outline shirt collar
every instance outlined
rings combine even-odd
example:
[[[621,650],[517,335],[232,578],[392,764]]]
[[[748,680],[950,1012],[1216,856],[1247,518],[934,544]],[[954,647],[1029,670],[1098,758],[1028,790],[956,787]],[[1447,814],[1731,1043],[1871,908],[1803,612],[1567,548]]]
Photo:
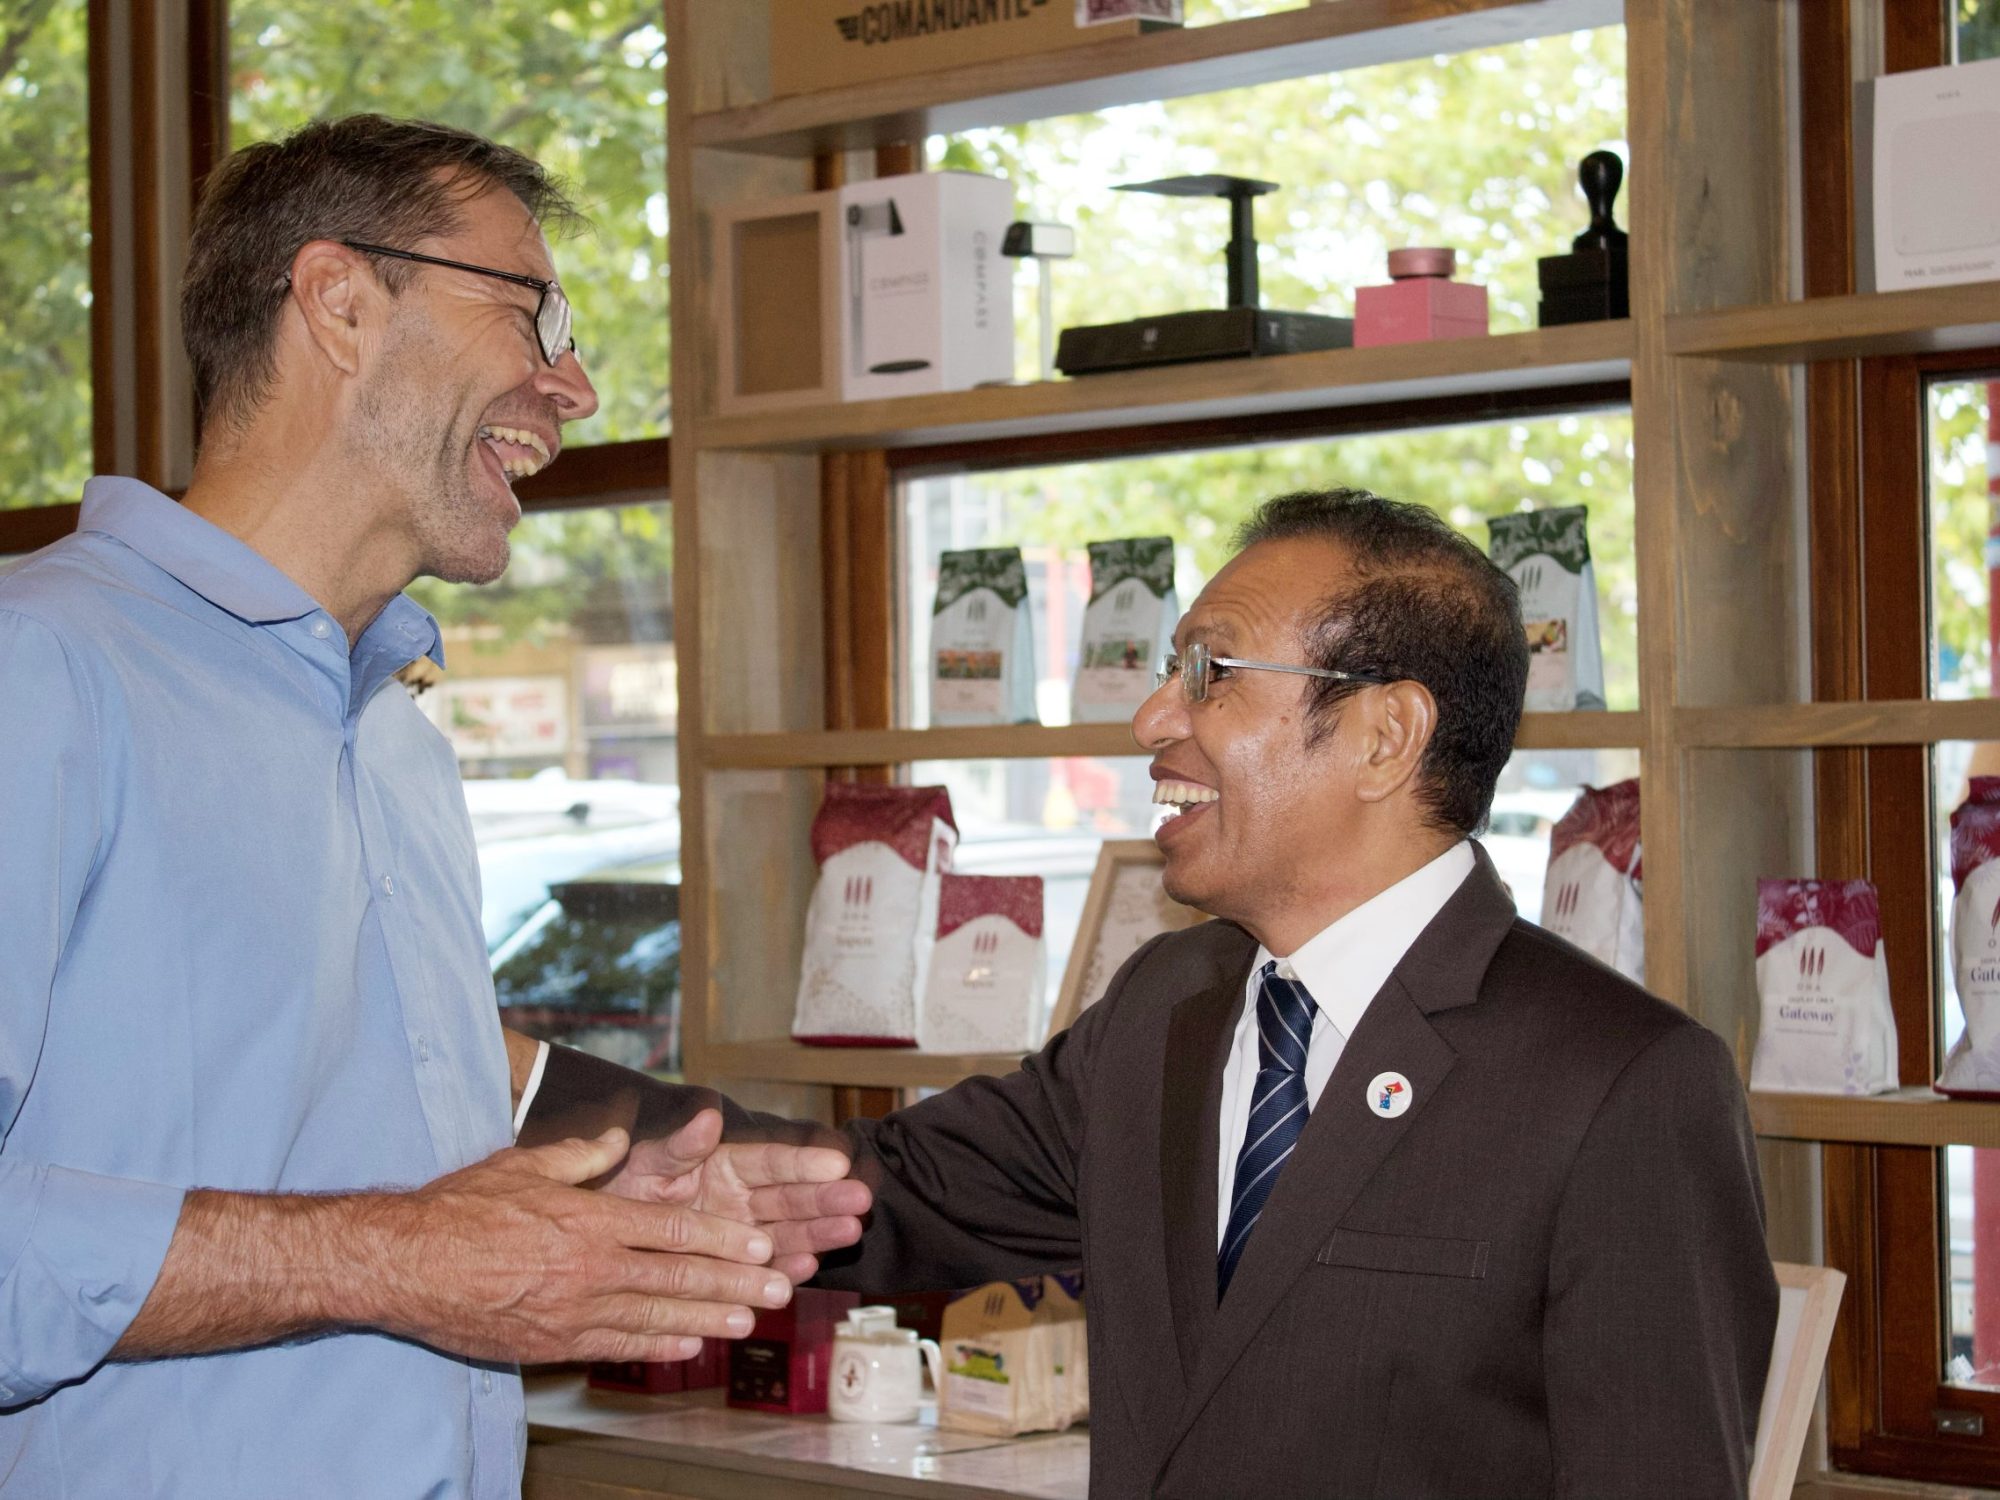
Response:
[[[253,626],[299,620],[322,609],[295,581],[250,546],[149,485],[126,477],[98,476],[85,484],[78,529],[111,535],[217,607]],[[391,600],[357,641],[353,655],[398,657],[392,671],[425,654],[444,667],[441,637],[435,618],[404,594]]]
[[[1285,960],[1313,997],[1321,1013],[1345,1036],[1351,1036],[1363,1013],[1402,958],[1475,867],[1471,843],[1462,840],[1418,870],[1373,897],[1315,935]],[[1251,974],[1275,956],[1260,944]]]

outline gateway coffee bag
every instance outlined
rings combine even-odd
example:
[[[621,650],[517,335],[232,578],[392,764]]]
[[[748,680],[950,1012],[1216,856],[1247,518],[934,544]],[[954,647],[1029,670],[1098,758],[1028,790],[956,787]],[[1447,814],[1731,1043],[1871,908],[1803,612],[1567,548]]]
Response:
[[[1174,551],[1171,537],[1154,537],[1089,543],[1092,597],[1085,611],[1078,670],[1072,693],[1073,722],[1126,722],[1153,691],[1156,662],[1169,652],[1178,609],[1174,580]]]
[[[918,1007],[937,922],[941,877],[948,868],[958,838],[948,792],[943,786],[909,787],[829,783],[812,828],[812,849],[820,871],[807,912],[804,961],[792,1033],[797,1040],[822,1045],[916,1045]]]
[[[1951,961],[1955,985],[1966,1028],[1952,1047],[1936,1086],[1940,1092],[1957,1095],[2000,1096],[2000,777],[1974,777],[1967,800],[1951,815],[1950,852],[1955,895],[1950,922]]]
[[[1760,1028],[1752,1063],[1752,1089],[1860,1095],[1892,1090],[1897,1086],[1897,1038],[1881,935],[1878,894],[1868,881],[1764,880],[1759,882],[1756,973],[1761,1007]]]
[[[1082,1307],[1060,1287],[1052,1300],[1053,1278],[1035,1277],[1013,1282],[995,1282],[962,1294],[946,1306],[940,1340],[944,1377],[939,1394],[939,1426],[1005,1437],[1033,1431],[1064,1430],[1080,1415],[1065,1358],[1082,1339]]]
[[[935,944],[918,1013],[918,1041],[924,1050],[942,1052],[1029,1052],[1037,1046],[1045,1024],[1046,971],[1043,938],[1043,885],[1042,878],[957,875],[942,875]]]
[[[1498,516],[1489,522],[1491,560],[1517,582],[1530,651],[1530,665],[1525,704],[1527,712],[1553,712],[1606,708],[1595,577],[1588,544],[1585,507],[1578,506]]]
[[[1639,783],[1636,777],[1598,790],[1587,787],[1552,831],[1541,924],[1636,982],[1644,983],[1644,937]]]
[[[1025,570],[1019,549],[1010,547],[943,552],[931,626],[931,720],[938,726],[989,725],[1035,721],[1035,675]]]

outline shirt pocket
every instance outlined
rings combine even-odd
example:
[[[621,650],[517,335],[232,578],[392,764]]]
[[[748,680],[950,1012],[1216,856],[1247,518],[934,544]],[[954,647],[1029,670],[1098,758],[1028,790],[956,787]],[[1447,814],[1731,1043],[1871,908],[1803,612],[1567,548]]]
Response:
[[[1415,1275],[1483,1279],[1487,1273],[1490,1241],[1413,1235],[1374,1233],[1339,1227],[1315,1257],[1319,1265]]]

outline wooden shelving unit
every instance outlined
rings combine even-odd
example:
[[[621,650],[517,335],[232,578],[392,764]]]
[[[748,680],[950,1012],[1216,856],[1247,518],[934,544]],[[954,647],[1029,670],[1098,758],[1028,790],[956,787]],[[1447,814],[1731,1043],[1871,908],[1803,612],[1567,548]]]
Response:
[[[1673,355],[1773,363],[1783,363],[1962,350],[2000,345],[2000,281],[1782,302],[1691,314],[1667,320],[1666,345]]]
[[[1817,748],[2000,738],[2000,705],[1978,702],[1794,703],[1809,590],[1787,508],[1771,503],[1799,483],[1791,362],[2000,343],[2000,284],[1792,302],[1786,214],[1795,163],[1742,142],[1785,139],[1786,41],[1778,5],[1702,6],[1683,0],[1356,0],[787,99],[767,97],[768,2],[714,7],[668,0],[674,297],[676,599],[681,631],[688,1058],[693,1075],[742,1084],[928,1087],[1012,1066],[1015,1059],[803,1048],[787,1041],[799,929],[813,874],[804,836],[826,771],[943,760],[1137,755],[1124,725],[959,729],[828,728],[827,633],[823,507],[878,450],[1340,407],[1396,412],[1411,402],[1629,384],[1636,445],[1636,544],[1640,562],[1640,713],[1528,717],[1522,748],[1637,748],[1644,777],[1648,982],[1736,1043],[1745,1069],[1757,1011],[1751,964],[1756,876],[1812,868],[1810,754]],[[1175,97],[1623,22],[1628,40],[1633,231],[1632,319],[1450,342],[1186,366],[1085,379],[731,417],[716,415],[712,211],[727,203],[812,188],[815,157],[969,128]],[[1856,1101],[1758,1095],[1757,1128],[1774,1140],[2000,1141],[2000,1107],[1909,1096]],[[1773,1179],[1774,1217],[1802,1235],[1817,1211],[1805,1169]]]
[[[724,90],[719,106],[692,114],[685,127],[689,145],[803,158],[922,139],[928,135],[1072,114],[1497,45],[1620,23],[1621,0],[1343,0],[1261,17],[1101,42],[1066,50],[776,100],[745,100],[755,89]],[[747,3],[741,8],[754,16],[762,7]]]
[[[2000,1103],[1948,1099],[1925,1087],[1908,1087],[1889,1094],[1868,1097],[1760,1092],[1749,1095],[1753,1124],[1759,1135],[1776,1139],[1880,1145],[2000,1147]]]
[[[1204,363],[942,394],[806,407],[776,413],[712,418],[703,424],[703,443],[719,448],[785,451],[903,447],[975,440],[1041,436],[1106,426],[1222,419],[1310,408],[1393,405],[1431,399],[1586,386],[1629,379],[1633,337],[1629,322],[1619,321],[1495,335],[1483,338]]]

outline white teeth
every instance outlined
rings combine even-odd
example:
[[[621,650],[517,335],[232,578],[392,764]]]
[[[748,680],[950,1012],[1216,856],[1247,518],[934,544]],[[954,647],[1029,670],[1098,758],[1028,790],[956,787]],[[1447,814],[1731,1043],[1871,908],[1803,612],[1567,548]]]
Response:
[[[510,481],[532,475],[548,464],[549,458],[547,446],[538,435],[529,430],[489,424],[478,429],[479,438],[509,443],[530,449],[536,455],[534,459],[502,457],[502,471]]]
[[[1194,805],[1219,801],[1219,792],[1214,789],[1182,781],[1161,781],[1156,783],[1151,802],[1157,805]]]

